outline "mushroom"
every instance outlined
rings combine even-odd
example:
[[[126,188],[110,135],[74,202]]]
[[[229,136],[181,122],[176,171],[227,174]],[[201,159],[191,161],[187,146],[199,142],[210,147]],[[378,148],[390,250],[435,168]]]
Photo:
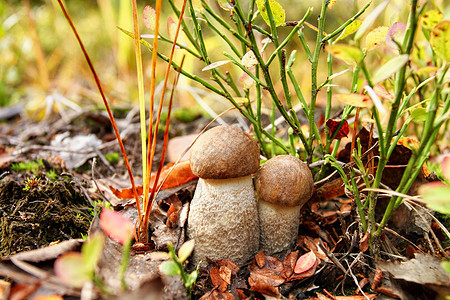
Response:
[[[257,143],[251,136],[234,126],[219,126],[209,130],[199,137],[190,150],[190,164],[192,171],[199,179],[195,193],[191,202],[188,220],[188,237],[195,240],[196,246],[193,255],[193,260],[196,264],[202,261],[204,266],[207,262],[206,258],[217,260],[229,260],[237,264],[241,264],[258,252],[259,242],[259,226],[256,201],[252,178],[252,174],[256,173],[259,167],[259,147]]]
[[[261,166],[255,178],[255,187],[258,198],[258,209],[260,225],[260,251],[265,251],[267,255],[279,252],[290,248],[298,236],[298,231],[300,216],[300,209],[310,198],[312,194],[314,184],[312,175],[306,163],[293,156],[287,155],[280,155],[269,160]]]

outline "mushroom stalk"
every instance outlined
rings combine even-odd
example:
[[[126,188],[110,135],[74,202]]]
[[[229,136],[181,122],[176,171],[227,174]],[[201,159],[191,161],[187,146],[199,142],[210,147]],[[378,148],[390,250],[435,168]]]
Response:
[[[257,252],[259,240],[257,207],[252,180],[252,175],[247,176],[227,179],[200,179],[190,208],[188,230],[190,237],[195,238],[196,246],[193,256],[193,261],[197,263],[201,261],[206,264],[205,258],[209,258],[215,260],[226,259],[239,264],[243,263]]]

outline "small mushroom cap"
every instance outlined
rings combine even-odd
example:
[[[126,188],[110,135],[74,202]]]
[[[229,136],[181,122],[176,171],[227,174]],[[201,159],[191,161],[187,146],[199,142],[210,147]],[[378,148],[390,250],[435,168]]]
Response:
[[[208,179],[220,179],[241,177],[256,173],[259,167],[259,145],[251,136],[235,126],[224,125],[213,128],[207,131],[199,137],[190,150],[190,166],[193,173],[201,178]]]
[[[312,175],[306,163],[295,157],[290,155],[280,155],[271,159],[264,163],[256,175],[255,182],[256,191],[260,199],[267,202],[290,207],[303,205],[309,200],[312,195],[314,184]]]

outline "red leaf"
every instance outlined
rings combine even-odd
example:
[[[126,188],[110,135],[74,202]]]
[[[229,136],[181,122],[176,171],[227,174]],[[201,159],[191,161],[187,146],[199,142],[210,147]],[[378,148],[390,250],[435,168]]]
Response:
[[[347,120],[344,120],[342,127],[340,128],[335,137],[335,139],[340,139],[348,136],[349,130],[349,126]],[[326,125],[330,130],[330,136],[333,136],[340,123],[340,120],[327,119]]]
[[[298,259],[294,269],[294,272],[298,274],[305,272],[309,270],[314,267],[315,264],[317,259],[316,256],[313,251],[311,251],[303,255]]]
[[[132,238],[134,228],[133,224],[131,220],[120,213],[115,211],[112,211],[108,209],[103,209],[100,216],[100,226],[105,233],[111,238],[122,244]]]

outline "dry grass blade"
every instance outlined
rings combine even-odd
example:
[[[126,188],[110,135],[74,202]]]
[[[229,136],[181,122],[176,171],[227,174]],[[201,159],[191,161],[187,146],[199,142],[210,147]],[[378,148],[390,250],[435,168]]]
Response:
[[[113,128],[122,153],[123,158],[125,163],[132,187],[133,194],[139,211],[139,198],[137,193],[135,184],[134,179],[126,152],[119,132],[113,115],[108,102],[103,91],[101,83],[93,65],[91,60],[77,31],[66,9],[62,2],[62,0],[58,0],[58,4],[59,4],[79,44],[88,64],[102,98],[104,104],[108,114],[111,124]]]

